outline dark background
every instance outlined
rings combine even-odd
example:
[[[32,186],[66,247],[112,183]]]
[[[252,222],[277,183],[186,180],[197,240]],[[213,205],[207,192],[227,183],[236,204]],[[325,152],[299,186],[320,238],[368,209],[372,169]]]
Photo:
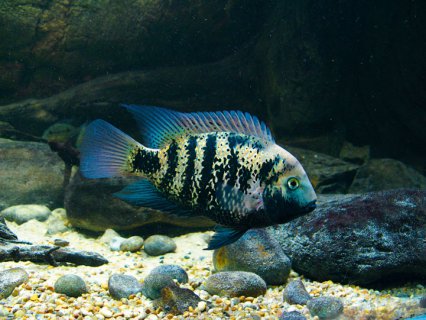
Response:
[[[401,159],[425,174],[426,129],[426,1],[344,1],[231,0],[227,1],[93,1],[38,0],[22,2],[4,0],[0,3],[0,123],[16,130],[38,136],[51,124],[65,119],[77,125],[98,117],[104,118],[121,127],[128,126],[129,117],[117,107],[119,103],[155,104],[186,111],[201,110],[239,109],[254,113],[267,122],[278,140],[337,156],[344,140],[359,146],[370,145],[372,157],[387,157]]]

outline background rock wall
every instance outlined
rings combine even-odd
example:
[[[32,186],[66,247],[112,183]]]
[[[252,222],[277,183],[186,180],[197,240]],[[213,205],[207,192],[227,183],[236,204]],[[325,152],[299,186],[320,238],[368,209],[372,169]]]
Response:
[[[19,130],[39,135],[51,124],[65,118],[80,123],[98,117],[111,118],[119,125],[130,120],[125,114],[117,114],[117,104],[121,102],[158,104],[185,110],[236,108],[254,112],[269,123],[276,136],[288,144],[305,147],[337,156],[344,140],[358,145],[371,145],[371,156],[398,158],[425,172],[426,114],[426,59],[426,2],[416,0],[404,2],[394,0],[386,2],[356,1],[266,1],[244,0],[222,1],[100,1],[54,1],[44,0],[20,1],[4,0],[0,4],[0,120]]]

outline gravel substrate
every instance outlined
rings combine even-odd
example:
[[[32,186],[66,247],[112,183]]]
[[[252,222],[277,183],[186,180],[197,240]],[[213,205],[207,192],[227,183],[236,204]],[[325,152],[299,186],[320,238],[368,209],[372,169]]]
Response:
[[[320,319],[311,316],[307,305],[291,305],[283,301],[283,291],[285,286],[269,286],[265,295],[256,298],[250,297],[229,298],[209,295],[206,291],[200,289],[201,284],[212,274],[212,252],[203,250],[206,246],[206,233],[194,233],[174,238],[177,247],[175,251],[161,256],[149,256],[143,251],[132,252],[111,251],[110,246],[96,239],[88,237],[74,231],[69,231],[49,237],[44,235],[43,230],[35,230],[28,226],[9,223],[10,228],[22,239],[38,243],[52,243],[56,237],[68,241],[73,249],[97,251],[111,262],[100,267],[74,266],[65,266],[55,267],[27,262],[9,262],[0,264],[0,271],[17,267],[25,269],[29,275],[29,280],[16,288],[8,298],[0,300],[0,319],[14,318],[33,319],[144,319],[152,320],[161,319],[278,319],[282,312],[298,311],[308,319]],[[338,319],[363,319],[367,320],[378,319],[402,319],[424,313],[426,309],[420,309],[420,297],[426,295],[426,289],[420,285],[383,291],[371,290],[349,285],[342,285],[328,281],[322,283],[305,279],[292,271],[288,281],[301,279],[312,298],[324,296],[340,298],[344,306],[343,315]],[[196,308],[191,308],[182,315],[176,316],[155,308],[153,301],[138,293],[127,299],[116,300],[110,296],[108,289],[108,278],[114,274],[123,274],[135,276],[141,283],[153,268],[163,264],[177,264],[187,271],[190,281],[180,287],[193,290],[202,300]],[[88,292],[79,297],[73,298],[54,292],[54,284],[59,277],[70,274],[79,275],[86,283]]]

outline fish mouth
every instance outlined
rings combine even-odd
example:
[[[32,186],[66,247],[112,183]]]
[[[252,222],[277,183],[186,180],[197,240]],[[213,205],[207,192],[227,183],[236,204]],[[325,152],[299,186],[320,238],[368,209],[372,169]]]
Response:
[[[314,200],[310,202],[304,207],[305,214],[306,213],[308,213],[316,209],[317,206],[316,201],[318,200]]]

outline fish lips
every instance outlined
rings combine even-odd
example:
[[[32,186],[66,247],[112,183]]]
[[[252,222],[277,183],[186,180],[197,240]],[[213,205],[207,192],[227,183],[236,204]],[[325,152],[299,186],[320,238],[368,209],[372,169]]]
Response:
[[[302,210],[303,210],[303,213],[307,213],[311,212],[316,209],[317,206],[316,201],[318,200],[314,200],[310,202],[305,206],[304,206]]]

